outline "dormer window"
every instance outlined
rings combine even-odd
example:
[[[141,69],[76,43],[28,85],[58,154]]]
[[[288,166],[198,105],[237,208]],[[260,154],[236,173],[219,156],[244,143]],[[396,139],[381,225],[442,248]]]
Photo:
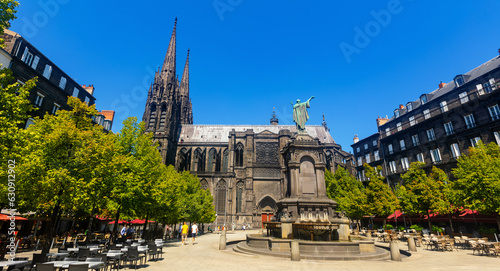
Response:
[[[399,109],[395,109],[397,110],[394,110],[394,114],[395,118],[399,117],[400,115]]]
[[[426,94],[424,94],[420,96],[420,101],[422,105],[427,103],[427,98]]]
[[[459,87],[463,85],[464,85],[465,81],[464,80],[463,75],[457,75],[454,80],[457,87]]]
[[[412,111],[413,107],[411,102],[410,102],[408,103],[407,103],[406,107],[408,112]]]

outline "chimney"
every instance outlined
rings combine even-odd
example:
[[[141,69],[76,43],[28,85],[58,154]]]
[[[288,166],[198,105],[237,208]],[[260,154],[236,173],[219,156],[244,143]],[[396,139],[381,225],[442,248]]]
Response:
[[[92,95],[93,95],[93,93],[95,89],[93,85],[85,86],[87,85],[82,85],[82,88],[86,90],[86,91]]]
[[[500,49],[498,49],[498,52],[500,56]]]
[[[376,121],[377,121],[377,127],[379,127],[383,125],[389,120],[387,116],[385,117],[387,118],[381,118],[379,115]]]
[[[441,81],[439,85],[439,89],[444,88],[442,87],[446,86],[446,83],[444,83]]]
[[[359,139],[357,135],[355,135],[353,139],[354,144],[355,143],[358,143],[359,141]]]

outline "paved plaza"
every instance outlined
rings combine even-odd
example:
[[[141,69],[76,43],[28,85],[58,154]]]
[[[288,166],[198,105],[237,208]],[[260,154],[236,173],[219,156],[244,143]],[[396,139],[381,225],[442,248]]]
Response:
[[[500,270],[500,257],[472,255],[472,250],[462,250],[451,252],[430,251],[419,247],[418,252],[409,257],[404,257],[402,262],[384,261],[314,261],[302,260],[298,262],[293,262],[289,259],[261,256],[248,255],[234,252],[230,247],[225,251],[218,251],[220,234],[209,234],[198,236],[194,245],[192,245],[190,237],[187,245],[182,245],[180,241],[170,242],[164,250],[163,260],[156,261],[148,261],[147,265],[137,269],[139,270],[150,271],[183,270],[283,270],[289,271],[294,270],[390,270],[422,270],[426,271],[435,270]],[[226,241],[244,240],[247,233],[258,233],[257,229],[249,231],[238,231],[234,233],[228,232]],[[31,256],[33,252],[18,253],[18,257]],[[406,244],[400,241],[400,249],[407,250]],[[376,243],[382,246],[388,246],[388,243]]]

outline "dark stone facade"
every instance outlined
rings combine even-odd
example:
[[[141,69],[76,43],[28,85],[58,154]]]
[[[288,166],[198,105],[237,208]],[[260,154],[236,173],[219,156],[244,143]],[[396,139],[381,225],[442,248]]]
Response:
[[[240,228],[244,225],[261,226],[263,221],[269,220],[277,211],[277,201],[282,198],[286,190],[284,183],[285,166],[281,151],[289,138],[282,135],[283,130],[290,135],[295,132],[295,126],[278,125],[278,120],[274,114],[270,121],[270,125],[193,125],[192,107],[189,98],[189,60],[187,60],[180,85],[175,74],[175,49],[176,31],[175,26],[162,69],[158,71],[149,92],[143,119],[146,124],[146,132],[152,133],[159,146],[164,163],[174,165],[178,171],[189,171],[198,176],[202,189],[210,189],[214,199],[214,207],[217,213],[217,219],[212,226],[225,226]],[[321,158],[326,168],[333,171],[340,166],[352,171],[352,155],[342,150],[340,145],[336,144],[330,134],[325,121],[322,126],[307,126],[306,131],[323,144],[323,154]]]
[[[479,139],[486,144],[494,142],[500,145],[500,114],[499,105],[500,57],[496,57],[465,74],[457,75],[452,82],[445,84],[441,83],[438,89],[430,93],[422,94],[419,99],[400,106],[394,112],[394,116],[390,119],[377,119],[378,133],[358,141],[352,145],[355,156],[357,175],[360,180],[365,180],[363,176],[363,163],[370,159],[369,164],[373,166],[381,165],[388,182],[394,185],[402,182],[400,175],[406,172],[410,163],[418,161],[424,162],[426,170],[430,171],[433,165],[442,169],[453,179],[452,170],[456,165],[456,159],[462,154],[468,154],[469,147],[474,146]],[[380,160],[374,158],[375,151],[379,151]],[[372,145],[376,139],[377,147]]]

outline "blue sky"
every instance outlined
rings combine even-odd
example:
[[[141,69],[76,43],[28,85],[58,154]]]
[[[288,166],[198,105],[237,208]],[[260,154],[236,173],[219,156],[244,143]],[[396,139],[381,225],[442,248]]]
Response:
[[[19,0],[21,4],[11,29],[21,34],[75,80],[81,84],[94,84],[98,109],[117,110],[113,131],[118,132],[125,117],[133,116],[142,117],[148,88],[153,79],[151,72],[161,65],[167,49],[175,17],[178,17],[177,38],[177,73],[181,77],[188,47],[190,50],[190,89],[195,124],[268,124],[274,106],[281,124],[292,124],[290,101],[316,96],[311,104],[309,124],[321,124],[323,113],[334,138],[345,150],[350,151],[354,133],[363,138],[375,133],[377,116],[391,115],[395,108],[436,89],[440,81],[449,82],[455,75],[464,73],[498,55],[500,40],[498,24],[499,1],[427,1],[423,0],[355,1],[295,1],[230,0],[138,1]]]

